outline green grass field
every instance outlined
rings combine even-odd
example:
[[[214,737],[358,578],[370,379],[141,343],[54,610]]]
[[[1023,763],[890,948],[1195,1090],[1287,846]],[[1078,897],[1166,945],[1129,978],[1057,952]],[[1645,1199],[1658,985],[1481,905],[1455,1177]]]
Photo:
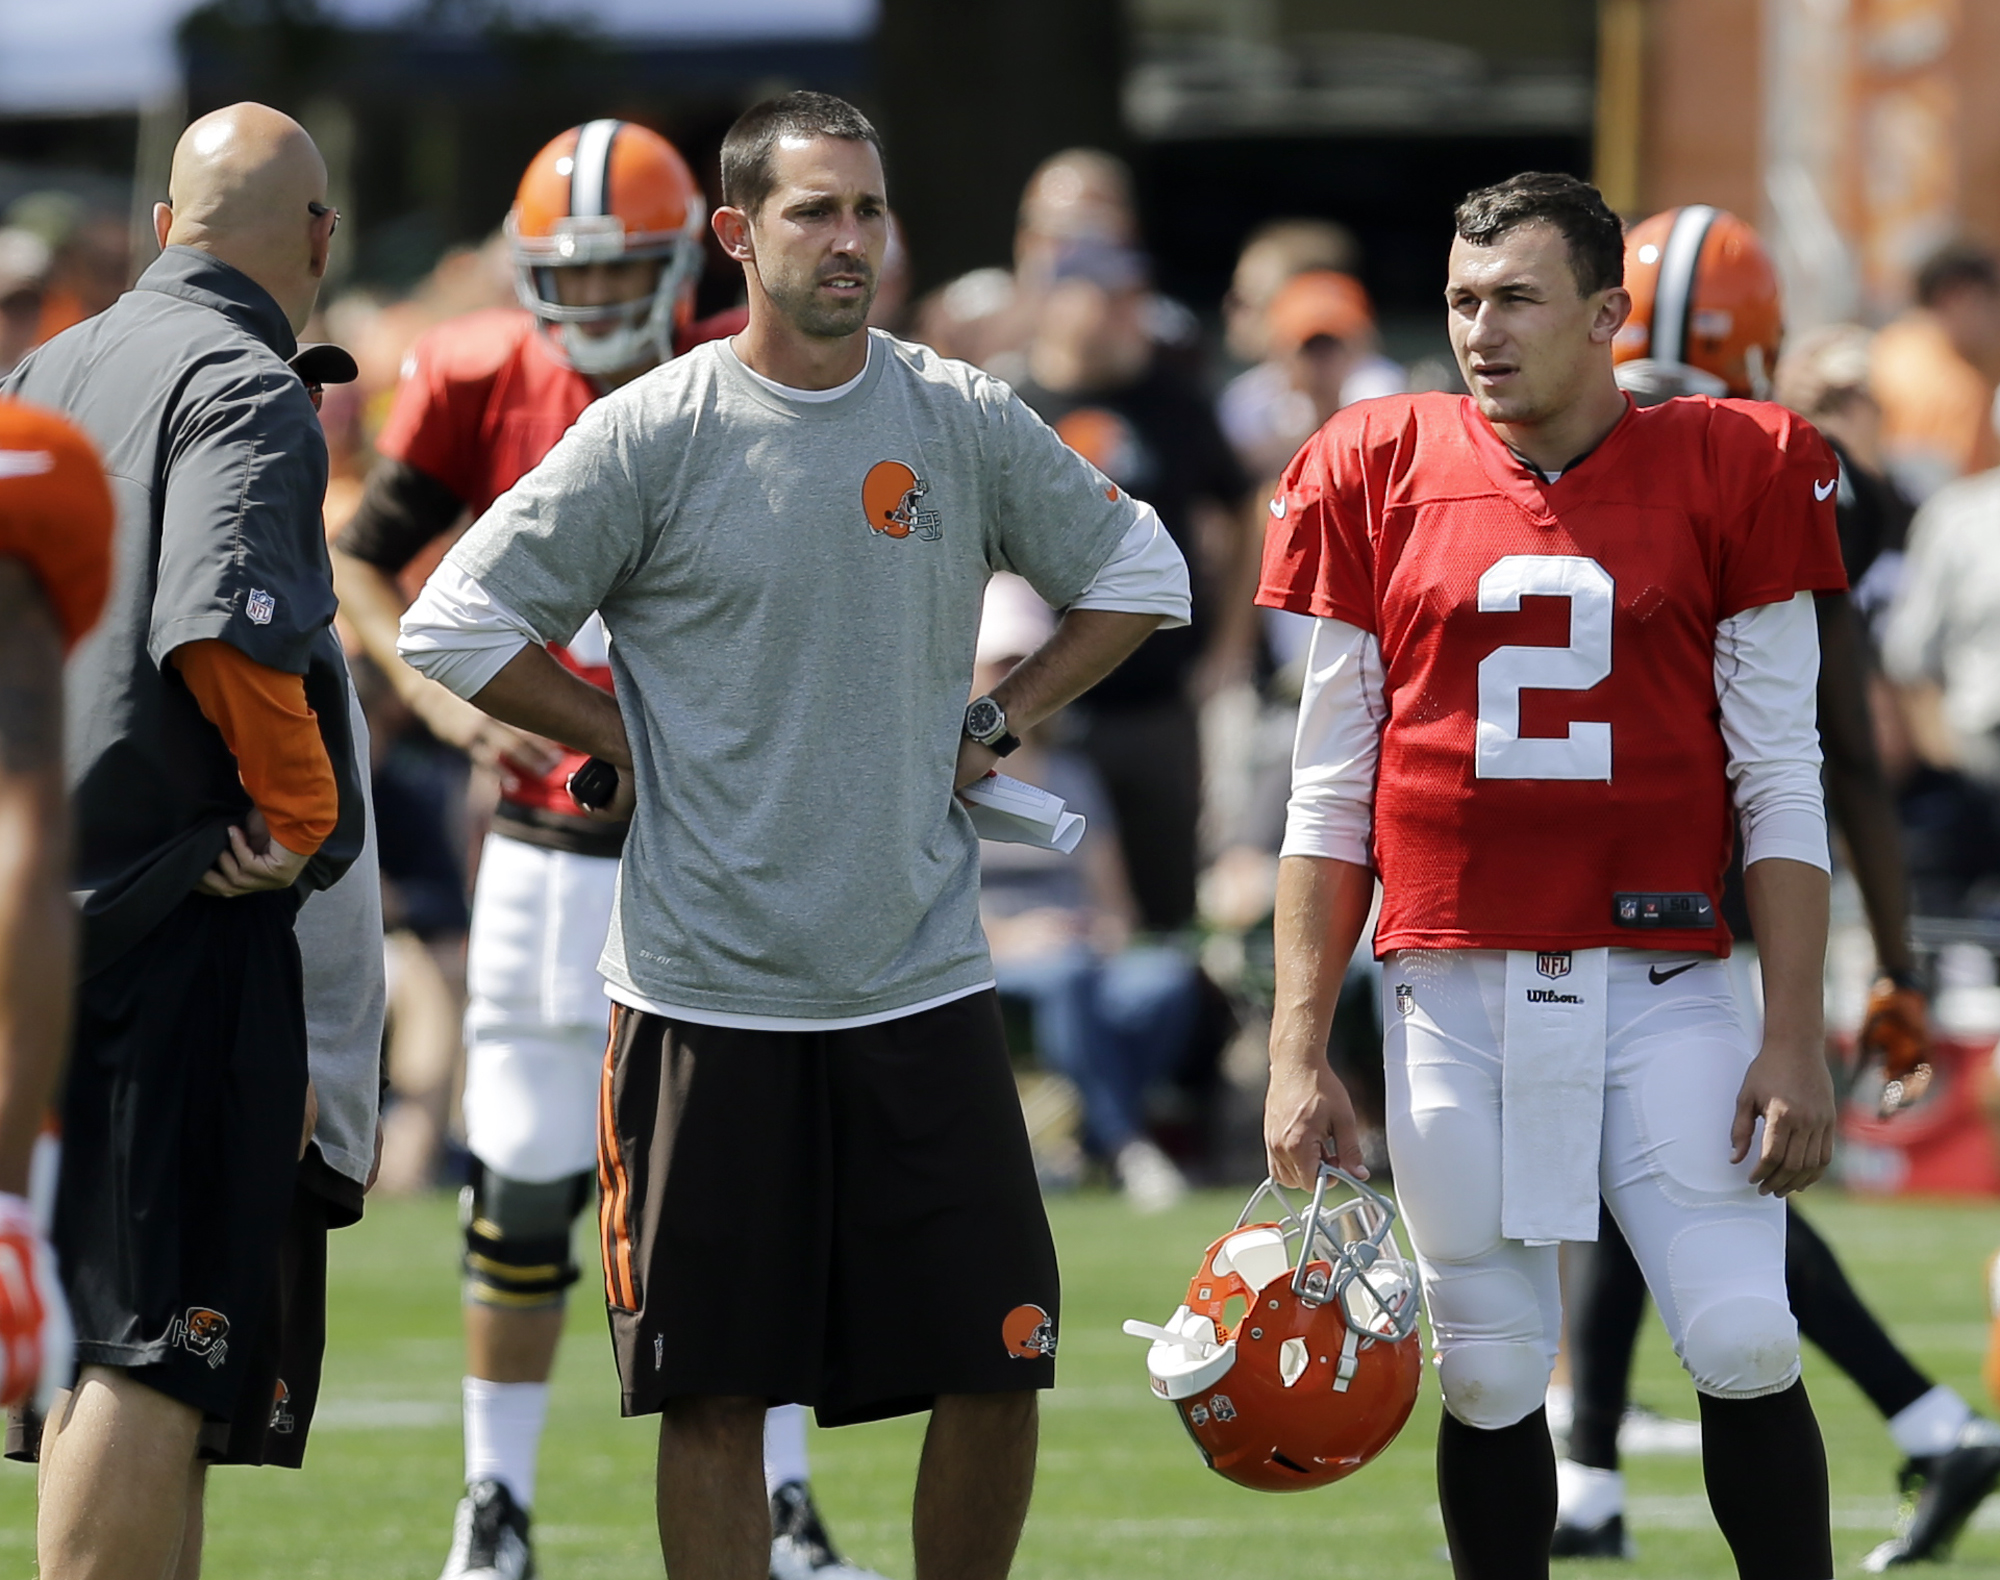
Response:
[[[1204,1469],[1172,1412],[1144,1389],[1141,1344],[1118,1332],[1124,1317],[1164,1320],[1177,1302],[1200,1249],[1234,1217],[1236,1195],[1201,1195],[1162,1218],[1136,1219],[1116,1197],[1088,1191],[1052,1204],[1066,1278],[1061,1388],[1046,1398],[1039,1488],[1016,1572],[1030,1580],[1259,1580],[1301,1573],[1380,1580],[1445,1574],[1431,1468],[1437,1397],[1429,1384],[1408,1429],[1385,1457],[1356,1478],[1316,1493],[1281,1498],[1239,1490]],[[334,1236],[327,1384],[305,1472],[223,1470],[211,1477],[209,1580],[299,1576],[349,1580],[432,1580],[443,1557],[459,1475],[454,1206],[442,1198],[375,1204],[362,1225]],[[544,1444],[538,1540],[546,1580],[636,1580],[662,1572],[651,1526],[652,1424],[621,1421],[601,1311],[586,1297],[574,1306]],[[1809,1209],[1880,1312],[1925,1367],[1983,1405],[1978,1370],[1986,1335],[1980,1268],[2000,1237],[2000,1213],[1985,1205],[1873,1205],[1815,1191]],[[815,1480],[823,1510],[850,1555],[898,1580],[911,1577],[906,1505],[922,1427],[917,1419],[813,1434]],[[1832,1460],[1836,1552],[1844,1573],[1885,1533],[1893,1512],[1894,1450],[1866,1401],[1813,1354],[1807,1368]],[[1734,1573],[1707,1517],[1696,1459],[1642,1458],[1627,1463],[1639,1560],[1623,1568],[1570,1566],[1575,1572],[1653,1577],[1727,1576]],[[32,1575],[32,1479],[23,1466],[0,1469],[0,1575]],[[1656,1325],[1649,1325],[1634,1395],[1667,1414],[1693,1415],[1695,1402]],[[1963,1538],[1947,1574],[2000,1574],[2000,1498]],[[883,1342],[896,1343],[894,1308],[884,1306]]]

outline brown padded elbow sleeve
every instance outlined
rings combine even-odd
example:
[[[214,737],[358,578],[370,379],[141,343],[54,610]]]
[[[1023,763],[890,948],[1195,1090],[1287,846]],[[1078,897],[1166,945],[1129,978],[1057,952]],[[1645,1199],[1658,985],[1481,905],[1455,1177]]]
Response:
[[[225,641],[212,639],[184,644],[169,656],[206,716],[216,727],[236,759],[243,784],[264,818],[273,840],[296,854],[309,855],[317,851],[338,822],[339,789],[314,711],[306,704],[303,677],[259,664]]]

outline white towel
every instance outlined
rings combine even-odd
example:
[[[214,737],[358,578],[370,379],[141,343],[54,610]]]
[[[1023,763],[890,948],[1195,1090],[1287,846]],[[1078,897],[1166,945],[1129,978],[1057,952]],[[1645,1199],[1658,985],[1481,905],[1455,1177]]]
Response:
[[[1511,951],[1507,953],[1502,1064],[1502,1235],[1532,1244],[1596,1240],[1599,1217],[1599,1172],[1607,1027],[1608,949],[1571,951]]]

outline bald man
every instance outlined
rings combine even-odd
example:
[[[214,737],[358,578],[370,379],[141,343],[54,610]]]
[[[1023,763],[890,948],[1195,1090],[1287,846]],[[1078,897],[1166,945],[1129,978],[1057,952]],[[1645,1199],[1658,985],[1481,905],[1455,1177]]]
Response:
[[[115,492],[117,578],[102,621],[67,675],[75,848],[71,887],[84,895],[73,1057],[62,1101],[63,1155],[53,1235],[76,1320],[79,1375],[35,1442],[34,1422],[10,1436],[10,1452],[42,1457],[38,1549],[44,1580],[190,1580],[198,1573],[205,1464],[272,1460],[270,1437],[294,1423],[290,1402],[318,1375],[318,1332],[280,1273],[288,1221],[325,1162],[301,1141],[311,1130],[306,1031],[293,919],[304,894],[332,883],[361,847],[364,821],[320,515],[328,462],[313,403],[287,361],[316,300],[335,226],[322,158],[297,123],[263,106],[243,103],[201,118],[183,134],[155,225],[163,252],[129,294],[33,353],[7,381],[11,392],[64,412],[100,447]]]

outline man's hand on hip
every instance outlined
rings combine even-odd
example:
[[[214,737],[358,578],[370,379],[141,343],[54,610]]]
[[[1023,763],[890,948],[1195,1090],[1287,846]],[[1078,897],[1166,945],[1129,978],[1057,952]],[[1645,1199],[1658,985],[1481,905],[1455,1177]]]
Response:
[[[1002,760],[997,753],[966,736],[961,736],[954,780],[954,791],[962,790],[992,772]]]
[[[1824,1174],[1832,1159],[1837,1106],[1832,1082],[1821,1047],[1794,1039],[1777,1040],[1767,1036],[1760,1052],[1747,1071],[1738,1096],[1731,1134],[1733,1164],[1749,1156],[1756,1119],[1763,1118],[1764,1130],[1757,1164],[1749,1177],[1762,1194],[1784,1196],[1812,1185]]]
[[[253,811],[248,820],[249,832],[233,825],[229,830],[229,845],[218,857],[215,864],[196,885],[198,892],[226,898],[288,888],[297,880],[309,856],[293,852],[265,834],[261,816]],[[259,838],[261,849],[252,843],[253,836]]]

